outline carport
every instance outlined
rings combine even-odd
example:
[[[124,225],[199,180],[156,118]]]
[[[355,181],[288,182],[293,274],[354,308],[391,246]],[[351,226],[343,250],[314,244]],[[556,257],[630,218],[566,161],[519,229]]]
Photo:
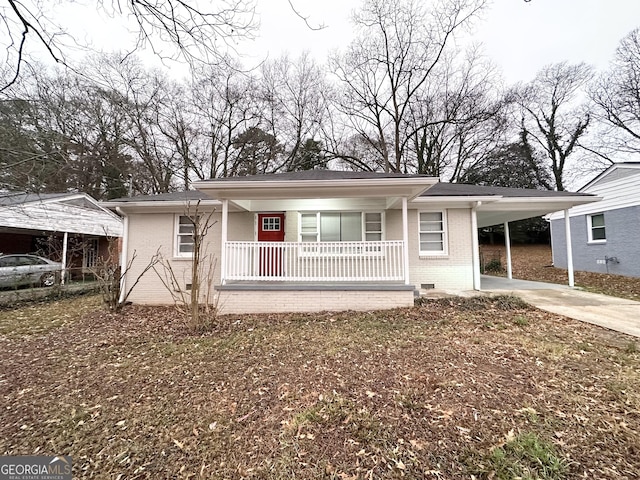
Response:
[[[484,186],[453,183],[438,183],[424,193],[421,198],[437,197],[439,202],[450,202],[452,208],[458,207],[462,204],[472,209],[474,290],[482,290],[481,279],[478,228],[500,225],[504,225],[507,269],[507,278],[512,280],[511,242],[509,232],[509,223],[530,218],[543,216],[558,211],[564,211],[566,238],[571,238],[569,215],[569,209],[575,206],[599,201],[601,198],[590,194],[529,189]],[[574,276],[571,246],[571,242],[567,242],[568,274],[568,286],[574,287]]]
[[[106,245],[100,246],[109,237],[122,237],[122,221],[118,216],[99,205],[97,201],[84,193],[7,193],[0,196],[0,250],[4,253],[31,253],[33,238],[49,235],[60,239],[61,245],[60,259],[65,272],[68,266],[68,246],[70,237],[76,236],[86,243],[95,239],[91,255],[93,262],[101,251],[106,254]],[[83,260],[87,261],[87,254]],[[66,275],[62,275],[63,282]]]

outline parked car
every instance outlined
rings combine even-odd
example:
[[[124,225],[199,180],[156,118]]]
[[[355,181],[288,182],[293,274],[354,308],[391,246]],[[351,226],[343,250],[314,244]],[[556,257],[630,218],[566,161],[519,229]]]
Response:
[[[24,254],[11,254],[9,255],[0,255],[0,288],[15,287],[25,285],[37,285],[47,287],[53,286],[60,281],[62,270],[62,264],[39,256]]]

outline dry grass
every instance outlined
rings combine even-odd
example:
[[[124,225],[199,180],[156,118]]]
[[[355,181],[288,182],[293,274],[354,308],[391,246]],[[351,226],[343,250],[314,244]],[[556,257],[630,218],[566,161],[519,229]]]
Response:
[[[512,246],[512,261],[514,278],[562,284],[566,284],[568,280],[567,270],[553,267],[551,247],[543,245]],[[575,282],[577,286],[589,291],[635,300],[640,300],[640,278],[627,277],[619,275],[575,271]],[[483,250],[489,253],[488,257],[492,258],[492,252],[496,252],[500,257],[500,262],[502,266],[506,265],[504,246],[482,246]]]
[[[251,478],[272,479],[423,478],[446,479],[497,478],[577,478],[633,479],[640,470],[640,355],[629,337],[535,310],[510,297],[429,301],[414,308],[387,311],[223,317],[211,333],[195,336],[177,318],[173,309],[132,307],[122,316],[95,312],[95,299],[84,297],[53,304],[50,309],[20,310],[0,316],[0,399],[0,454],[72,454],[75,478]]]

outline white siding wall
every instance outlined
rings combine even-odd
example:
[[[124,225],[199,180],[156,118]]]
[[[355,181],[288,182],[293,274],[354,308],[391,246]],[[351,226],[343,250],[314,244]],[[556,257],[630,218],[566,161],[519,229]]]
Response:
[[[610,179],[606,177],[599,181],[582,190],[581,193],[587,193],[602,197],[604,200],[588,204],[578,206],[571,208],[569,212],[571,217],[607,211],[617,209],[640,206],[640,170],[636,169],[619,169],[627,173],[627,175]],[[552,220],[563,219],[563,212],[555,212],[548,217]]]

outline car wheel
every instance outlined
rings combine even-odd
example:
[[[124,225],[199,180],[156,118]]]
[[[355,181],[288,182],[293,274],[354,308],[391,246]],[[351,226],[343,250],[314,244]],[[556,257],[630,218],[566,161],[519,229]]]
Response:
[[[56,274],[53,272],[48,272],[44,274],[43,274],[40,280],[41,285],[44,287],[50,287],[56,284],[57,278]]]

